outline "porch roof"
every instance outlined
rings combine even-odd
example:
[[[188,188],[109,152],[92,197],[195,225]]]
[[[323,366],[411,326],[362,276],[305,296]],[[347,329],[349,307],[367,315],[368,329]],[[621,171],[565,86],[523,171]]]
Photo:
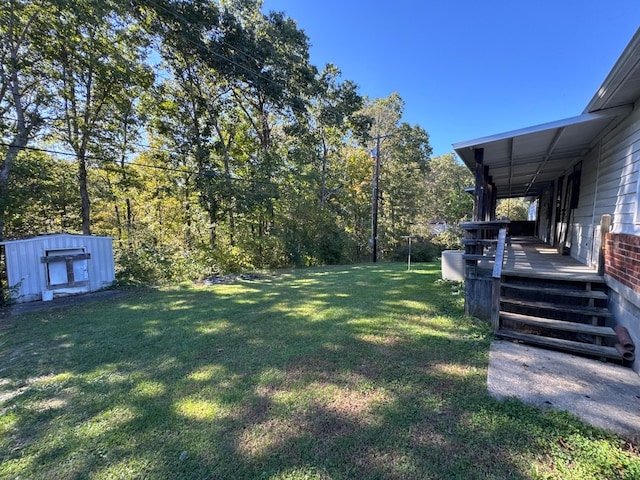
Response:
[[[484,165],[489,167],[489,174],[497,188],[498,198],[502,198],[539,195],[549,183],[554,181],[589,152],[605,134],[613,129],[632,111],[634,102],[640,100],[640,29],[638,29],[607,77],[581,115],[566,119],[513,131],[454,144],[455,151],[471,170],[475,170],[474,149],[484,148]]]
[[[513,131],[454,144],[454,149],[470,170],[475,171],[474,149],[484,148],[484,165],[489,167],[489,174],[497,188],[498,198],[533,196],[539,195],[547,185],[555,180],[590,150],[599,137],[617,125],[619,121],[631,112],[632,106],[622,106],[585,114],[579,116]]]

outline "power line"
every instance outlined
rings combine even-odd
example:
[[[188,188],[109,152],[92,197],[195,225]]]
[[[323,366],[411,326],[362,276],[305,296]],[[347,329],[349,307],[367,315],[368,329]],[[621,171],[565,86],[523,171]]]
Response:
[[[252,69],[212,49],[207,49],[208,53],[226,61],[230,64],[269,84],[271,84],[281,89],[286,90],[287,86],[283,83],[277,81],[273,78],[265,76],[262,73]],[[154,1],[149,0],[149,3],[185,24],[189,23],[185,17],[177,12],[162,5]],[[221,38],[214,40],[217,42],[239,52],[244,56],[253,60],[257,63],[261,62],[248,51],[244,49],[238,49],[237,45],[233,45]],[[308,113],[307,109],[301,108],[294,104],[287,105],[292,111],[300,113]],[[198,48],[204,45],[207,46],[204,42],[201,44],[196,42],[189,38],[183,38],[186,42]],[[1,118],[13,121],[17,121],[17,119],[4,115],[0,115]],[[41,120],[55,120],[58,118],[52,117],[42,117]],[[145,148],[152,148],[156,150],[162,150],[156,147],[142,146]],[[60,152],[55,152],[59,154],[68,155],[68,153]]]
[[[170,167],[162,165],[153,165],[129,161],[121,162],[130,166],[147,168],[206,177],[240,182],[269,185],[280,188],[282,185],[272,182],[253,179],[246,179],[230,176],[225,176],[212,172],[205,172],[186,168]],[[75,153],[35,147],[26,146],[22,147],[18,147],[5,143],[0,143],[0,146],[17,148],[21,150],[26,150],[52,154],[53,155],[71,156],[77,158],[79,155]],[[86,155],[87,159],[104,161],[107,165],[113,163],[113,159],[91,155]],[[174,153],[176,152],[163,151],[167,153]],[[146,152],[137,152],[141,154]]]
[[[272,182],[231,177],[222,177],[218,174],[171,167],[144,164],[125,161],[124,164],[169,171],[191,174],[244,182],[277,186],[280,186]],[[223,60],[258,79],[284,90],[288,87],[286,84],[276,81],[273,77],[268,77],[259,72],[244,65],[227,56],[220,53],[213,49],[207,48],[207,52]],[[188,20],[181,14],[158,3],[150,0],[148,3],[154,6],[168,14],[184,24],[189,24]],[[261,60],[252,55],[249,51],[243,49],[239,49],[237,45],[233,45],[221,38],[216,40],[220,45],[224,45],[238,52],[257,63],[261,63]],[[48,154],[78,157],[75,153],[25,146],[20,148],[24,150],[39,151]],[[130,144],[140,146],[148,150],[152,149],[170,154],[175,154],[176,152],[147,145],[137,144],[130,142]],[[85,158],[95,160],[100,160],[106,162],[111,162],[114,160],[89,154]],[[186,42],[197,48],[204,46],[209,47],[205,42],[201,44],[185,37]],[[292,111],[300,113],[308,113],[308,110],[293,105],[287,105]],[[1,114],[0,118],[16,121],[18,120]],[[56,120],[56,117],[42,117],[42,120]],[[10,147],[11,145],[4,143],[0,143],[1,146]]]

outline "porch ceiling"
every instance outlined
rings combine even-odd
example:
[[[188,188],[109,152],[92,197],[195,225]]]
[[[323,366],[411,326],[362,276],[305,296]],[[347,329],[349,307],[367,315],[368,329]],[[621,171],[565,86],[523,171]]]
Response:
[[[484,165],[489,167],[489,174],[497,188],[498,198],[533,196],[541,194],[545,187],[562,175],[575,163],[581,159],[597,142],[600,137],[616,125],[632,111],[632,104],[586,113],[575,117],[505,133],[453,144],[455,151],[471,170],[475,170],[474,149],[484,148]]]

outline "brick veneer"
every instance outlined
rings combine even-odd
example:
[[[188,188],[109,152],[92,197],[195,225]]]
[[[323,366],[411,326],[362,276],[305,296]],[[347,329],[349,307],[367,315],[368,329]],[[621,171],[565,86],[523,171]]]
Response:
[[[605,273],[617,281],[639,293],[640,293],[640,236],[625,234],[611,233],[606,234],[605,259]]]

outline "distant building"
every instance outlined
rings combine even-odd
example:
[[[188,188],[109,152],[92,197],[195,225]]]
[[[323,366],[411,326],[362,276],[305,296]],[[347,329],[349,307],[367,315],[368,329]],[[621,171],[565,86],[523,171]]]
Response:
[[[448,228],[447,222],[441,219],[434,219],[429,221],[428,226],[430,234],[435,235],[441,234],[445,232]]]

